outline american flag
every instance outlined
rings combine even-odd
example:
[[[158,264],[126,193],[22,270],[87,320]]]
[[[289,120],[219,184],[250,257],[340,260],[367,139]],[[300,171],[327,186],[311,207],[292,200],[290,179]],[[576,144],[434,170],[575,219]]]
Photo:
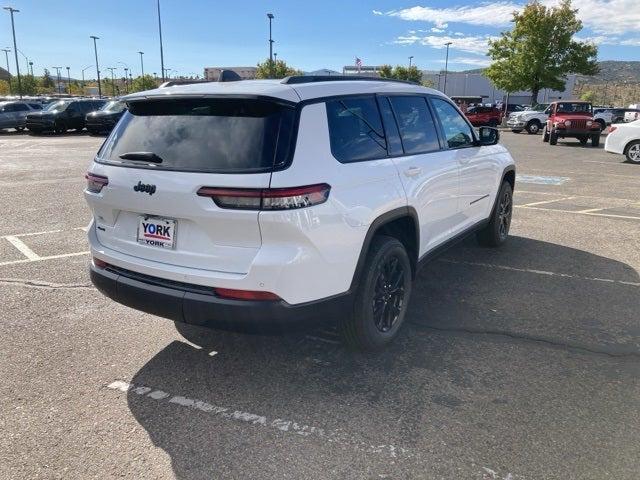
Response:
[[[360,58],[356,57],[355,60],[355,65],[358,69],[359,72],[362,65],[362,60]]]

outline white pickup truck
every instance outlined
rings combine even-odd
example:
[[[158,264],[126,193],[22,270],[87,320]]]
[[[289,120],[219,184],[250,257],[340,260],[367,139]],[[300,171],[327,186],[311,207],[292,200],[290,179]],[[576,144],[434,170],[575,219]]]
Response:
[[[530,134],[536,134],[542,129],[548,118],[548,104],[538,104],[531,109],[513,113],[508,117],[507,126],[515,133],[519,133],[525,130]]]

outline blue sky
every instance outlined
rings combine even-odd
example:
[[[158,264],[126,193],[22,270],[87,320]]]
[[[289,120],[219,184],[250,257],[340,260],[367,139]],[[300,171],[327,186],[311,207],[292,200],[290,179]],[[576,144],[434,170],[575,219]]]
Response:
[[[510,13],[525,3],[514,0],[488,2],[407,0],[339,1],[326,0],[314,2],[299,0],[250,1],[206,0],[161,0],[166,67],[174,69],[183,75],[202,74],[205,66],[254,65],[268,56],[268,23],[265,12],[274,12],[275,52],[292,66],[305,70],[328,68],[340,70],[343,65],[353,64],[356,55],[366,64],[407,64],[409,54],[414,56],[414,63],[423,69],[436,70],[443,67],[445,42],[452,41],[449,66],[457,71],[486,65],[486,41],[509,26]],[[70,66],[72,77],[80,78],[80,69],[94,64],[93,47],[89,35],[97,35],[101,70],[106,73],[106,67],[119,67],[120,76],[126,63],[136,76],[141,68],[137,51],[144,50],[145,72],[160,72],[160,67],[155,0],[113,0],[94,2],[83,0],[4,0],[3,5],[9,4],[22,11],[15,16],[18,48],[34,62],[34,73],[41,74],[44,67]],[[637,0],[582,0],[574,2],[586,27],[579,36],[599,44],[601,60],[638,60],[640,47],[640,7]],[[0,48],[12,47],[9,13],[0,10]],[[24,70],[25,58],[19,55],[20,67]],[[0,56],[0,65],[5,66],[4,58]],[[552,5],[556,0],[542,0]]]

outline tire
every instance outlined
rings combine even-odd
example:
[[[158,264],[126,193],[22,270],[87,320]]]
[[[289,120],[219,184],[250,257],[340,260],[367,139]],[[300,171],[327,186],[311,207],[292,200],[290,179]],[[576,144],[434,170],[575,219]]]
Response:
[[[412,288],[412,278],[411,263],[404,245],[395,238],[381,235],[373,237],[366,262],[355,296],[352,316],[340,320],[339,327],[344,343],[350,348],[361,351],[374,351],[382,349],[393,341],[397,335],[404,320]],[[385,284],[385,275],[392,278]],[[396,285],[389,285],[392,281]]]
[[[532,120],[526,125],[525,129],[526,129],[528,134],[530,134],[534,135],[538,133],[539,133],[541,127],[540,122],[536,120]]]
[[[640,164],[640,139],[632,142],[626,147],[625,152],[626,161],[637,164]]]
[[[494,119],[492,119],[488,122],[488,126],[495,128],[498,126],[498,121]]]
[[[54,132],[58,134],[63,134],[67,132],[67,128],[63,121],[56,121],[54,125]]]
[[[591,135],[591,143],[592,147],[598,147],[600,142],[600,133],[596,134]]]
[[[578,139],[581,145],[586,145],[589,139],[589,137],[579,137],[579,139]]]
[[[606,128],[606,124],[602,119],[598,119],[594,121],[599,124],[601,132],[602,130],[603,132]]]
[[[549,134],[549,144],[552,145],[557,145],[558,138],[558,134],[553,129]]]
[[[545,143],[549,142],[549,134],[547,130],[546,125],[543,129],[542,139]]]
[[[522,132],[522,130],[512,129],[512,132],[518,134]]]
[[[497,199],[488,224],[482,229],[476,233],[476,239],[480,245],[490,247],[497,247],[503,244],[507,240],[511,221],[513,208],[513,192],[510,182],[504,181],[501,186]]]

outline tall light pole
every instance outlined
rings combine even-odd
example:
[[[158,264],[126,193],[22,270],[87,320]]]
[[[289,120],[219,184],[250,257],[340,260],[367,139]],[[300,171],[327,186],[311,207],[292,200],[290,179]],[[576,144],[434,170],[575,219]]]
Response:
[[[94,50],[96,66],[97,78],[98,88],[99,98],[103,97],[101,91],[100,72],[98,60],[97,47],[96,40],[100,38],[96,36],[91,36],[89,37],[93,39],[94,46]]]
[[[82,70],[82,86],[84,90],[85,84],[85,79],[84,72],[88,69],[93,67],[93,65],[89,65],[91,66],[88,66],[83,69]]]
[[[415,57],[412,55],[408,57],[409,61],[409,68],[411,68],[412,64],[412,59]]]
[[[33,61],[30,61],[29,63],[31,76],[33,77],[34,76],[33,71]]]
[[[448,64],[449,48],[452,43],[453,42],[447,42],[446,44],[445,42],[446,48],[446,58],[445,62],[444,83],[443,92],[446,96],[447,73],[448,75]]]
[[[158,26],[159,30],[160,48],[161,70],[162,83],[165,81],[165,73],[164,62],[163,51],[162,30],[161,19],[160,4],[160,0],[157,0],[157,4]]]
[[[60,74],[60,69],[63,67],[50,67],[56,70],[57,74],[57,86],[58,92],[60,95],[61,91],[60,86],[61,81]]]
[[[273,44],[274,42],[272,38],[272,20],[274,19],[274,15],[271,13],[267,13],[267,16],[269,20],[269,48],[270,70],[270,76],[273,76]]]
[[[22,93],[21,80],[18,62],[18,55],[16,39],[15,31],[14,18],[14,13],[19,13],[19,10],[15,9],[11,7],[4,7],[4,9],[10,12],[12,28],[14,48],[16,67],[17,76],[18,84],[18,89],[19,97],[22,98]]]
[[[143,58],[144,52],[140,51],[138,53],[140,54],[141,70],[141,76],[144,77],[144,67]]]
[[[114,71],[117,70],[117,67],[107,67],[106,69],[110,71],[111,72],[112,88],[112,96],[115,97],[116,95],[115,90],[115,86]]]
[[[68,66],[66,67],[67,71],[68,88],[68,92],[70,96],[71,94],[71,88],[70,71],[70,67]]]
[[[124,74],[125,84],[125,89],[126,93],[129,93],[128,76],[128,70],[130,70],[126,67],[124,68],[125,76]]]
[[[7,72],[10,76],[10,72],[9,63],[8,54],[11,50],[7,48],[6,49],[2,49],[3,52],[5,52],[6,64],[7,68]],[[11,83],[9,80],[9,92],[11,95]]]

